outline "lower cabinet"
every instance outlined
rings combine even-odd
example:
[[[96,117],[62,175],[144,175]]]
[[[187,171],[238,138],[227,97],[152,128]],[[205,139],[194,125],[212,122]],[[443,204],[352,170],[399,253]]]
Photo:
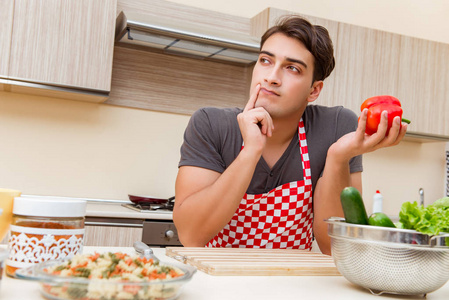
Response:
[[[96,226],[85,226],[84,246],[95,246],[126,247],[132,247],[135,241],[141,241],[143,228],[124,227],[106,226]]]
[[[130,219],[95,217],[86,217],[85,224],[84,246],[117,247],[132,247],[134,242],[142,240],[143,228],[143,224],[144,220],[140,219]]]

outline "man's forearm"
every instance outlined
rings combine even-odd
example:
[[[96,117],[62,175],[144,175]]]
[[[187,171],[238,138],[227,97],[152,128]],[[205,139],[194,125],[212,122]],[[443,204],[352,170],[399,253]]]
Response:
[[[361,190],[361,181],[357,180],[350,180],[353,178],[361,177],[360,173],[353,175],[350,174],[349,161],[340,161],[334,157],[329,153],[323,173],[316,186],[313,199],[314,207],[314,222],[313,227],[314,235],[322,252],[331,255],[330,242],[330,238],[327,233],[327,224],[324,220],[330,217],[335,216],[343,217],[343,213],[340,201],[340,192],[346,187],[352,185]]]
[[[174,220],[177,227],[181,242],[186,246],[203,246],[211,239],[229,222],[239,205],[251,181],[255,168],[260,157],[249,151],[243,149],[231,165],[210,184],[201,188],[197,191],[185,197],[180,204],[175,207],[174,216]],[[176,185],[176,193],[183,195],[182,190],[186,184],[196,184],[191,181],[200,180],[202,178],[190,178],[193,174],[182,174],[180,169]]]

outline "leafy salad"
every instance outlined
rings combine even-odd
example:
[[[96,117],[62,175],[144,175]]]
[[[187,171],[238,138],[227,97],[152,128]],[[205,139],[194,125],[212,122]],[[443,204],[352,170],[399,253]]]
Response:
[[[395,224],[397,228],[408,229],[412,229],[428,235],[437,235],[442,232],[449,233],[449,197],[444,197],[425,207],[422,205],[418,205],[416,201],[412,203],[408,202],[403,202],[399,216],[399,222]]]

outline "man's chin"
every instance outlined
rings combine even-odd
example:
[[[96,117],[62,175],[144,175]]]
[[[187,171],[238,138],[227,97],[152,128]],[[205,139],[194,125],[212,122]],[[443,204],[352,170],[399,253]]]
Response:
[[[266,111],[269,107],[269,104],[263,99],[258,99],[256,102],[254,107],[257,108],[264,108]]]
[[[276,110],[268,104],[266,103],[261,103],[257,104],[256,102],[255,108],[262,108],[266,111],[267,111],[270,116],[272,117],[276,114]]]

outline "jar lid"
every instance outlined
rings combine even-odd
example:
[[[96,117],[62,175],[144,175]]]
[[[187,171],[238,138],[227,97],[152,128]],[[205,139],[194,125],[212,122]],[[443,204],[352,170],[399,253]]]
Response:
[[[86,214],[86,200],[66,199],[51,197],[53,198],[40,198],[26,197],[20,196],[22,197],[14,197],[13,214],[28,216],[55,217],[84,217]]]

